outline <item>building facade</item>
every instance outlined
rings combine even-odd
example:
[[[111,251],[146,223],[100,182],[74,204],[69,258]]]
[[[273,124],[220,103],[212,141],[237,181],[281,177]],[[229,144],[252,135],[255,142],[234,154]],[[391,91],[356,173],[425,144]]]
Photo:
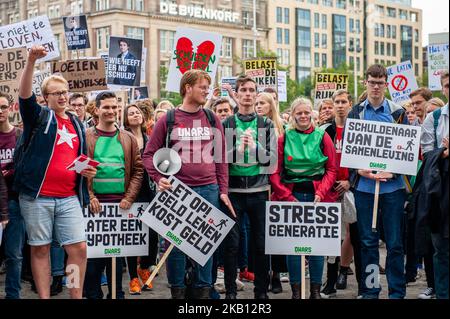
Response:
[[[271,26],[268,37],[269,47],[276,51],[281,64],[291,66],[290,77],[299,80],[304,78],[323,68],[335,68],[344,63],[350,66],[356,64],[358,76],[362,76],[368,65],[375,63],[380,63],[388,66],[410,59],[415,67],[416,76],[422,76],[422,58],[421,51],[422,15],[421,10],[412,8],[410,0],[355,0],[287,0],[285,1],[269,1],[268,16],[268,25]]]
[[[44,0],[6,0],[0,2],[0,17],[2,25],[14,23],[41,15],[48,15],[62,54],[62,60],[82,56],[100,56],[108,51],[109,36],[124,36],[142,39],[147,50],[145,83],[149,86],[151,97],[160,97],[163,92],[176,28],[182,25],[206,31],[222,33],[223,40],[218,77],[235,75],[241,72],[235,58],[253,57],[255,40],[258,48],[275,52],[281,65],[290,67],[290,77],[299,81],[323,68],[336,68],[343,63],[356,66],[358,75],[362,76],[367,66],[374,63],[389,65],[410,59],[418,77],[422,76],[422,10],[412,8],[409,0],[256,0],[256,33],[253,26],[253,0]],[[86,13],[88,20],[91,48],[79,52],[67,51],[61,17]]]

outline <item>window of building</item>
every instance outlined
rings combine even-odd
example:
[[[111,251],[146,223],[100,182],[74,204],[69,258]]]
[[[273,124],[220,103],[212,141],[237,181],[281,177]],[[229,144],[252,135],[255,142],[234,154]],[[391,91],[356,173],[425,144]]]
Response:
[[[232,58],[233,46],[233,39],[229,37],[223,37],[221,51],[220,56],[223,58]]]
[[[357,70],[360,71],[361,71],[361,61],[360,57],[357,57]]]
[[[396,48],[397,48],[395,43],[393,43],[392,46],[392,56],[397,56],[397,52]]]
[[[277,35],[277,44],[282,44],[283,40],[283,30],[282,28],[278,28],[276,29]]]
[[[110,1],[108,0],[96,0],[96,11],[100,11],[107,10],[110,8]]]
[[[387,7],[387,15],[388,17],[392,17],[395,18],[396,16],[396,10],[395,8]]]
[[[281,23],[283,22],[282,19],[282,9],[281,7],[277,7],[276,10],[276,19],[277,23]]]
[[[77,0],[75,1],[71,1],[70,8],[71,6],[71,15],[75,15],[83,13],[83,1],[81,0]]]
[[[109,45],[110,29],[109,27],[104,27],[100,28],[97,28],[95,32],[96,34],[97,50],[105,50],[109,49]]]
[[[386,50],[386,54],[387,56],[391,56],[391,43],[387,43]]]
[[[253,13],[248,11],[242,11],[242,21],[244,25],[253,25]]]
[[[416,29],[414,31],[414,39],[415,43],[419,43],[419,31],[420,30]]]
[[[346,9],[346,0],[336,0],[336,7],[342,9]]]
[[[322,48],[327,48],[327,34],[322,34]]]
[[[415,12],[410,12],[411,21],[414,22],[418,22],[418,14]]]
[[[145,31],[144,28],[134,27],[127,27],[126,26],[125,31],[126,36],[130,38],[143,40],[143,44],[145,48],[145,40],[144,42],[145,34],[144,36]]]
[[[244,40],[246,39],[242,40],[242,44],[243,58],[249,58],[254,56],[254,49],[253,40]]]
[[[290,65],[290,50],[288,49],[284,49],[283,52],[282,64],[285,65]]]
[[[414,59],[418,60],[419,58],[419,47],[415,46],[414,50],[415,54],[414,55]]]
[[[326,14],[322,14],[322,29],[326,30],[327,28],[327,16]]]
[[[333,37],[332,41],[333,49],[333,67],[338,68],[341,64],[346,63],[347,59],[346,58],[346,38],[347,40],[346,16],[342,15],[338,15],[334,14],[333,17]]]
[[[319,48],[320,46],[320,34],[318,33],[314,33],[314,46],[315,48]]]
[[[327,68],[327,54],[323,53],[322,56],[322,68]]]
[[[412,32],[412,27],[402,25],[401,28],[401,60],[403,61],[412,60],[412,49],[413,45]]]
[[[58,5],[53,5],[48,7],[48,18],[51,19],[60,17],[60,6]]]
[[[405,10],[399,9],[399,15],[400,19],[402,19],[407,20],[408,18],[408,12]]]
[[[376,5],[376,10],[380,15],[384,15],[384,6]]]
[[[284,29],[284,42],[286,45],[290,44],[290,30],[288,29]]]
[[[163,53],[168,53],[172,52],[174,44],[175,31],[164,30],[160,30],[160,52]]]
[[[285,24],[289,24],[290,22],[290,12],[289,8],[284,8],[284,22]]]
[[[297,25],[300,27],[310,28],[311,26],[311,20],[310,11],[308,10],[297,9]]]
[[[314,53],[314,67],[319,68],[320,66],[320,54],[318,53]]]
[[[355,30],[354,29],[355,25],[354,27],[354,20],[355,19],[351,18],[349,20],[349,31],[350,33],[354,33]]]
[[[127,0],[126,3],[126,7],[128,10],[139,11],[144,11],[144,1],[142,0]]]
[[[361,33],[361,28],[360,21],[358,18],[355,22],[356,28],[356,33],[359,33],[357,34]]]
[[[383,55],[385,54],[385,44],[386,43],[382,42],[380,44],[380,54]]]
[[[419,75],[419,64],[415,64],[415,76],[418,77]]]
[[[318,29],[319,27],[320,29],[320,14],[318,13],[314,13],[314,27]]]
[[[333,5],[333,0],[322,0],[322,4],[325,6],[332,7]]]
[[[375,54],[378,55],[380,54],[379,43],[378,41],[375,41]]]

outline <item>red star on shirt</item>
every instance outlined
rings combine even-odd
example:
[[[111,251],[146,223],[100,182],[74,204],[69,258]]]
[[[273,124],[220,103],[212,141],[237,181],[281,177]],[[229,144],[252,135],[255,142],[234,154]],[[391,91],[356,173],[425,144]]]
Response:
[[[293,157],[292,156],[288,156],[288,158],[287,158],[290,163],[293,159]]]

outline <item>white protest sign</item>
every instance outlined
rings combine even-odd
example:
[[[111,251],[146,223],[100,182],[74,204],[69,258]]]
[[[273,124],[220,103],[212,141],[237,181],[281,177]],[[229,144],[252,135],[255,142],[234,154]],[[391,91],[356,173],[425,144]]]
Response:
[[[130,209],[126,211],[119,208],[119,203],[101,203],[102,210],[99,214],[95,214],[89,211],[88,208],[83,208],[83,214],[86,224],[87,252],[87,258],[93,258],[139,256],[148,254],[149,236],[149,228],[139,220],[140,216],[148,206],[148,203],[134,203]]]
[[[32,87],[33,87],[33,91],[38,97],[38,95],[42,95],[41,87],[44,80],[46,78],[50,76],[51,76],[51,71],[36,71],[34,74],[33,78],[33,82]]]
[[[340,256],[341,252],[341,203],[311,203],[289,202],[266,202],[265,254],[270,255],[301,255],[324,256]]]
[[[409,96],[411,92],[418,89],[418,85],[414,73],[412,64],[409,60],[401,63],[387,68],[389,89],[392,99],[396,103],[401,104],[405,102],[410,100]]]
[[[218,209],[187,186],[172,175],[169,179],[173,189],[158,193],[141,217],[141,220],[199,264],[203,267],[232,228],[235,223],[232,219],[224,214]]]
[[[54,36],[49,20],[47,16],[40,16],[35,18],[17,23],[0,27],[0,50],[11,48],[24,47],[25,45],[28,49],[35,45],[42,45],[49,52],[45,58],[37,60],[37,63],[48,61],[58,58],[60,55],[59,46]]]
[[[144,84],[145,86],[146,80],[146,68],[147,52],[147,48],[144,47],[142,51],[142,59],[141,66],[142,64],[141,71],[141,77],[140,75],[141,80],[141,84]]]
[[[174,50],[171,55],[171,60],[167,82],[166,90],[170,92],[180,92],[180,81],[185,72],[192,69],[198,69],[206,71],[211,77],[211,83],[215,83],[215,79],[219,62],[220,51],[222,42],[222,35],[216,33],[200,31],[195,29],[179,27],[176,32],[174,43]]]
[[[287,102],[287,72],[285,71],[278,71],[278,98],[279,102]]]
[[[440,44],[438,45],[428,45],[428,72],[429,80],[428,85],[430,90],[434,91],[438,91],[442,89],[440,78],[443,71],[449,71],[449,44]]]
[[[415,176],[417,172],[421,132],[421,127],[371,121],[365,121],[353,119],[347,119],[344,134],[344,140],[342,150],[341,167],[388,172],[398,174],[402,174]]]

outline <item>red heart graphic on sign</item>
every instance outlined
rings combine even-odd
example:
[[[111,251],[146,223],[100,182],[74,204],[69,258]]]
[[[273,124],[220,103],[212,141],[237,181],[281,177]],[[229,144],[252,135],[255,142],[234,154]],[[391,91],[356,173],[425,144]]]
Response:
[[[176,48],[177,52],[177,64],[182,74],[191,69],[191,57],[193,53],[193,46],[191,40],[187,38],[183,37],[178,40]]]
[[[197,49],[197,53],[195,57],[194,56],[193,44],[191,40],[185,37],[183,37],[178,40],[176,47],[176,52],[177,64],[180,71],[183,74],[191,69],[197,69],[206,70],[209,64],[212,54],[214,53],[215,47],[214,43],[210,41],[205,41],[199,45]],[[194,63],[191,61],[194,60]]]
[[[205,41],[198,46],[197,53],[196,61],[194,62],[193,69],[197,69],[206,70],[209,64],[212,54],[214,53],[215,47],[214,43],[210,41]]]

